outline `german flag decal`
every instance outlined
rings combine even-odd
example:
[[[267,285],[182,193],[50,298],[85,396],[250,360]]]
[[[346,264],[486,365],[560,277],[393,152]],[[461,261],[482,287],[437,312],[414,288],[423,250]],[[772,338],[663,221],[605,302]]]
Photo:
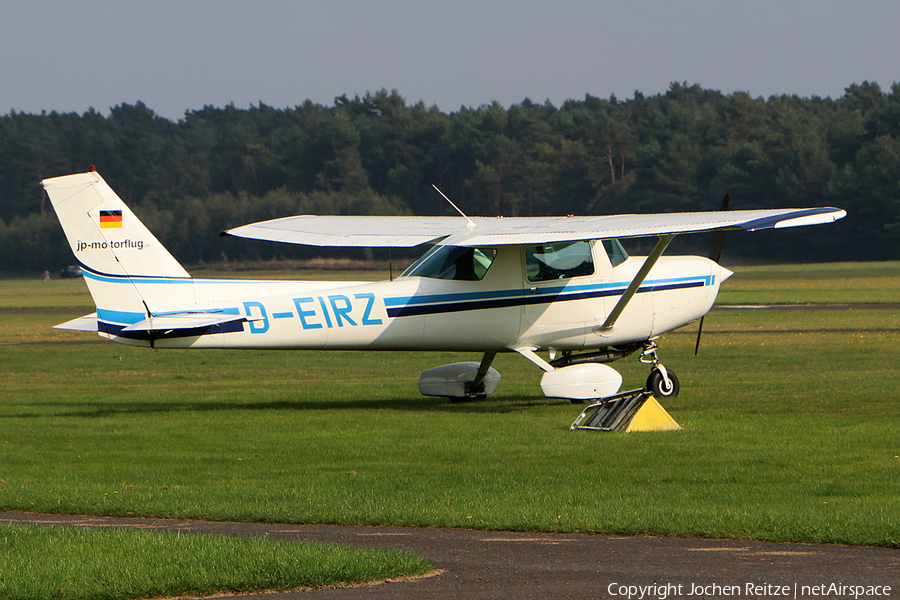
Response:
[[[100,224],[100,228],[122,228],[122,210],[101,210],[99,214]]]

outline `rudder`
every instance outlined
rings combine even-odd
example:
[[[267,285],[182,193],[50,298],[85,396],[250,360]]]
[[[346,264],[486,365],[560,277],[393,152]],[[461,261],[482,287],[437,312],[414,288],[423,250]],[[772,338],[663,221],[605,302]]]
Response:
[[[81,268],[101,318],[125,324],[142,320],[151,313],[176,308],[194,303],[193,279],[94,170],[87,173],[70,175],[44,180],[42,184],[49,197],[77,261]]]

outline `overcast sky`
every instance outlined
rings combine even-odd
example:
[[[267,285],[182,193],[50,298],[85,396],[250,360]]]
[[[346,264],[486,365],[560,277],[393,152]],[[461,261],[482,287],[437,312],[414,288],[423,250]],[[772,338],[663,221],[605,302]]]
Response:
[[[497,101],[506,106],[528,99],[556,104],[586,96],[632,98],[636,89],[646,95],[663,93],[674,80],[725,92],[746,91],[755,96],[790,94],[840,97],[849,84],[875,80],[887,91],[900,77],[900,4],[897,0],[815,1],[769,0],[571,1],[441,0],[177,1],[132,2],[89,0],[57,2],[37,1],[3,2],[0,24],[0,113],[53,111],[81,113],[91,107],[105,114],[116,104],[142,101],[157,113],[174,120],[203,105],[249,107],[260,102],[280,108],[301,104],[306,100],[331,106],[335,97],[396,88],[409,104],[421,101],[447,112]]]

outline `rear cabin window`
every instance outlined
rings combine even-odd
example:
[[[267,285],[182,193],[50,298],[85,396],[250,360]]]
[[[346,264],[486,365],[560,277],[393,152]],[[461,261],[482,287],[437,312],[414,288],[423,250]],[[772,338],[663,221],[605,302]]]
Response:
[[[603,246],[610,260],[612,266],[615,267],[624,262],[629,258],[629,256],[620,242],[616,239],[607,239],[602,241]]]
[[[526,275],[529,282],[534,282],[557,280],[594,274],[594,267],[591,252],[591,244],[586,241],[577,241],[548,244],[526,247],[525,252]]]
[[[485,275],[496,256],[496,250],[489,248],[483,248],[448,246],[436,246],[415,262],[403,272],[402,276],[416,276],[436,279],[474,281],[480,281]]]

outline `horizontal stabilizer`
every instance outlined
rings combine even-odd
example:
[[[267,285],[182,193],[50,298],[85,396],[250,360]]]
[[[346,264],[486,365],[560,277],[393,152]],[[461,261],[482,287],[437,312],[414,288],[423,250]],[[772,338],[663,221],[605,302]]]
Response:
[[[252,321],[258,318],[232,314],[213,314],[201,312],[186,312],[184,313],[175,313],[158,316],[153,316],[128,326],[121,330],[126,332],[188,330],[203,328],[234,322]]]
[[[97,313],[93,313],[66,322],[52,327],[55,329],[92,332],[96,333],[98,331],[97,318]]]

